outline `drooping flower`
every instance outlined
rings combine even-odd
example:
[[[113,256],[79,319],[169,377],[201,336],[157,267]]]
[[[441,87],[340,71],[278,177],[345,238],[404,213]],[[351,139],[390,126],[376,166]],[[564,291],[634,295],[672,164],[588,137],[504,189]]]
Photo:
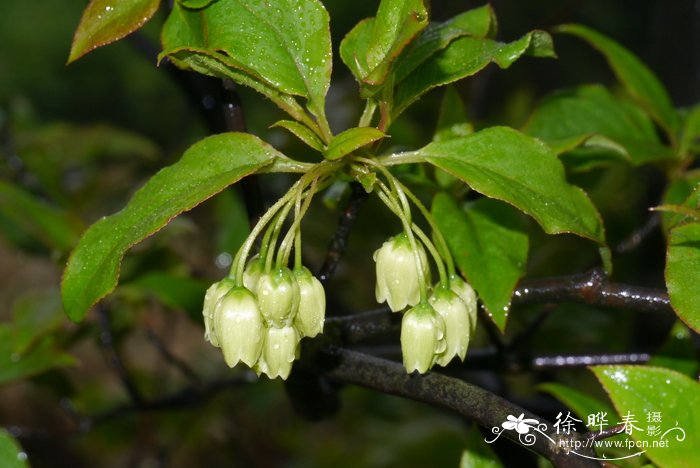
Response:
[[[466,353],[470,337],[470,320],[468,308],[459,296],[448,288],[437,286],[429,300],[430,303],[444,321],[445,325],[445,332],[446,350],[437,358],[437,365],[446,366],[457,355],[463,361]]]
[[[264,332],[263,320],[254,295],[244,287],[234,287],[223,296],[217,303],[215,310],[216,333],[228,367],[234,367],[238,362],[242,362],[249,366],[253,366],[260,356],[262,348]]]
[[[307,268],[302,267],[294,269],[294,274],[299,287],[300,295],[299,309],[295,319],[295,325],[302,336],[313,337],[322,332],[325,318],[325,313],[326,301],[324,288],[319,280],[313,276]]]
[[[469,317],[470,329],[471,333],[473,334],[475,330],[477,321],[477,299],[476,294],[472,286],[457,275],[453,275],[449,278],[450,284],[450,289],[456,294],[457,294],[464,303],[466,305]]]
[[[262,354],[255,367],[257,373],[263,373],[272,379],[278,377],[286,380],[290,373],[293,363],[297,356],[297,350],[300,337],[294,326],[287,326],[279,328],[272,326],[267,329]]]
[[[279,328],[291,325],[293,319],[298,310],[300,299],[300,295],[299,286],[292,272],[289,268],[284,267],[262,274],[259,279],[256,293],[261,313],[269,325],[273,325]]]
[[[217,302],[230,290],[235,286],[235,282],[231,279],[227,278],[215,283],[207,289],[204,300],[203,309],[203,316],[205,328],[204,338],[214,346],[219,348],[219,342],[215,328],[214,312]]]
[[[249,290],[253,292],[257,290],[258,283],[261,276],[264,272],[264,260],[257,255],[250,259],[244,271],[243,276],[243,285]]]
[[[376,272],[377,280],[375,292],[376,298],[379,303],[386,301],[393,312],[401,311],[407,307],[416,305],[420,300],[420,279],[418,267],[423,269],[425,281],[429,281],[429,267],[425,251],[421,243],[417,244],[418,253],[421,261],[419,266],[407,235],[402,233],[386,241],[379,249],[374,252],[373,258],[376,263]]]
[[[438,355],[445,350],[445,341],[444,336],[445,326],[443,320],[429,303],[420,303],[405,313],[401,325],[401,346],[404,366],[409,373],[417,370],[420,374],[428,371],[436,361]]]

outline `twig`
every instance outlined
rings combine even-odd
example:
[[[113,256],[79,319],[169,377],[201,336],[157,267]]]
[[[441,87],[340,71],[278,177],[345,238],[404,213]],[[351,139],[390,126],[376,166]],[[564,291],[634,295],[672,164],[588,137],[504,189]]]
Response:
[[[397,395],[426,403],[452,411],[476,422],[487,429],[499,428],[509,415],[542,420],[514,404],[485,390],[460,380],[435,373],[430,373],[423,375],[408,375],[400,364],[340,348],[333,348],[327,351],[328,358],[335,361],[333,366],[324,374],[334,381],[356,384],[385,393]],[[550,442],[544,437],[536,437],[529,448],[549,459],[555,466],[578,467],[596,467],[601,465],[594,461],[568,454],[566,448],[572,446],[569,440],[562,439],[584,440],[584,436],[574,432],[567,436],[555,433],[550,423],[541,431],[555,442]],[[520,445],[524,445],[516,431],[504,430],[502,435]]]
[[[322,266],[319,272],[319,280],[324,283],[328,282],[334,273],[340,260],[347,249],[348,240],[353,226],[359,213],[360,208],[368,196],[361,184],[354,182],[350,184],[351,190],[351,195],[347,204],[340,217],[337,228],[330,242],[326,257]]]
[[[672,313],[668,295],[664,290],[614,283],[610,282],[604,272],[598,268],[586,273],[575,275],[522,281],[515,291],[512,300],[512,305],[536,304],[570,302],[592,305],[609,308],[615,308],[648,312]]]
[[[635,250],[637,248],[648,238],[661,223],[661,218],[660,213],[656,212],[651,214],[644,224],[632,232],[629,237],[624,240],[614,247],[615,253],[620,254],[628,253]]]
[[[560,368],[581,367],[597,365],[645,364],[651,359],[651,353],[641,352],[638,353],[625,353],[590,355],[592,354],[582,355],[567,355],[545,356],[535,357],[532,361],[532,369],[542,370],[552,368]]]
[[[122,361],[115,344],[110,322],[109,311],[106,306],[99,304],[96,309],[100,331],[99,340],[109,366],[115,371],[133,404],[139,408],[143,403],[143,399],[141,395]]]
[[[195,371],[185,362],[173,354],[164,344],[152,329],[147,329],[146,333],[149,340],[159,352],[166,362],[182,373],[184,376],[194,384],[198,384],[201,380]]]
[[[590,432],[587,434],[587,438],[594,441],[601,440],[614,436],[621,433],[625,430],[626,426],[625,424],[617,424],[619,425],[612,426],[597,432]]]

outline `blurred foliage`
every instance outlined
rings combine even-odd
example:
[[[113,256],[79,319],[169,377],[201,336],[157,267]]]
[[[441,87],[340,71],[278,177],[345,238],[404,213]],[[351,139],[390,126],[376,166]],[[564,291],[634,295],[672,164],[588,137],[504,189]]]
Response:
[[[30,437],[18,430],[22,449],[6,433],[0,433],[0,461],[15,458],[21,467],[28,452],[33,467],[54,466],[59,459],[67,466],[372,466],[457,466],[479,466],[492,448],[507,466],[537,465],[530,453],[506,443],[462,453],[483,437],[460,418],[400,399],[355,388],[342,388],[342,407],[333,419],[308,423],[294,413],[279,382],[262,381],[219,389],[199,404],[143,413],[111,411],[129,403],[121,382],[104,358],[97,316],[78,326],[66,322],[58,297],[59,270],[85,226],[123,207],[130,194],[158,169],[178,159],[184,149],[210,132],[196,104],[191,102],[172,76],[152,61],[165,15],[161,10],[139,35],[95,51],[72,65],[64,66],[85,1],[0,1],[0,317],[0,423],[4,427],[37,427],[48,432]],[[176,394],[182,387],[234,376],[217,352],[203,343],[200,306],[205,286],[223,275],[248,229],[232,222],[246,212],[237,190],[230,190],[183,216],[129,253],[122,268],[121,285],[109,299],[114,337],[135,382],[149,400]],[[588,25],[627,45],[658,73],[677,105],[688,106],[700,100],[698,40],[700,15],[692,2],[540,1],[494,1],[502,37],[510,40],[532,30],[571,21]],[[569,99],[592,92],[623,117],[631,112],[603,59],[581,42],[567,37],[556,37],[557,61],[521,61],[505,72],[492,65],[482,74],[457,84],[451,91],[463,100],[466,114],[477,129],[496,123],[528,128],[537,136],[535,106],[552,102],[551,92],[566,87]],[[611,352],[637,348],[659,350],[652,363],[697,376],[697,336],[671,318],[576,305],[530,306],[510,314],[504,340],[518,336],[546,311],[547,318],[523,346],[532,354]],[[576,151],[602,154],[602,164],[579,167],[571,153],[569,180],[587,190],[604,219],[609,243],[616,246],[647,221],[647,208],[659,204],[667,182],[658,167],[629,165],[598,145]],[[376,201],[367,202],[355,227],[345,259],[330,286],[329,304],[341,313],[374,307],[371,254],[398,225],[376,221],[381,209]],[[514,375],[497,369],[490,373],[449,370],[498,393],[506,381],[510,387],[509,396],[552,420],[565,406],[534,389],[541,382],[554,382],[580,390],[606,408],[611,404],[584,368],[540,375]],[[327,99],[331,128],[346,129],[360,114],[356,83],[338,58],[337,46],[359,19],[373,15],[378,2],[327,1],[334,44],[333,85]],[[527,276],[558,275],[584,270],[599,261],[593,244],[571,236],[548,236],[531,220],[521,219],[530,239]],[[663,288],[664,235],[657,231],[643,242],[641,255],[622,252],[615,256],[615,281]],[[249,130],[287,154],[304,159],[307,149],[285,130],[268,127],[284,116],[276,107],[246,89],[239,89]],[[401,116],[386,147],[412,148],[432,141],[443,91],[432,91]],[[346,194],[335,204],[313,206],[305,221],[308,263],[319,266]],[[638,157],[651,160],[661,140],[644,122],[635,141],[623,146],[629,159],[640,154],[638,140],[654,148]],[[433,0],[434,19],[444,20],[479,3]],[[287,178],[261,177],[266,201],[286,190]],[[407,172],[405,180],[423,181],[426,200],[436,191],[432,177]],[[618,121],[607,120],[588,130],[615,139]],[[553,384],[545,388],[572,409],[577,395],[562,395]],[[470,347],[490,345],[482,326]],[[81,427],[76,414],[93,415],[94,427]],[[690,184],[669,202],[682,203],[690,194]],[[197,376],[195,382],[173,362],[182,362]],[[157,351],[163,344],[176,359]],[[444,176],[441,187],[456,190]]]

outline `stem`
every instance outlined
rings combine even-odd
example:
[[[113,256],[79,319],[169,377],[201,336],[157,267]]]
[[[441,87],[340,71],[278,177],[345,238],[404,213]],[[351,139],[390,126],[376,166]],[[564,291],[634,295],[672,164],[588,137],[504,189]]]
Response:
[[[370,127],[372,119],[376,110],[377,105],[375,100],[371,98],[366,100],[365,107],[359,121],[358,126],[361,127]]]
[[[293,205],[292,206],[291,199],[285,206],[282,210],[278,219],[275,225],[270,242],[271,247],[274,249],[277,244],[277,240],[282,229],[284,223]],[[265,272],[267,273],[271,270],[272,262],[274,255],[267,255],[265,266]],[[304,189],[302,185],[295,194],[296,197],[300,191]]]
[[[413,152],[408,152],[393,154],[376,158],[375,162],[386,167],[403,164],[423,163],[426,162],[426,157],[419,152],[421,151],[411,151]]]

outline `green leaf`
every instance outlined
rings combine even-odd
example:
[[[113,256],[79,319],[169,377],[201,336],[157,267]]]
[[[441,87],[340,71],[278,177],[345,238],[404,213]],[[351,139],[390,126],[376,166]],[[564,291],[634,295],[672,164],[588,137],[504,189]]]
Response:
[[[5,468],[28,468],[27,455],[22,449],[18,442],[8,433],[4,430],[0,430],[0,464]]]
[[[395,67],[395,83],[400,82],[417,67],[433,55],[446,47],[454,40],[463,36],[471,36],[479,38],[493,38],[496,32],[496,19],[492,6],[487,5],[467,11],[442,23],[431,22],[418,38],[408,45],[405,51],[398,58]]]
[[[698,374],[700,364],[697,359],[696,354],[695,347],[693,343],[693,334],[681,321],[677,321],[670,331],[666,341],[660,349],[656,352],[648,364],[652,366],[669,368],[695,379]]]
[[[271,127],[280,127],[286,129],[307,145],[319,152],[323,152],[324,147],[323,143],[316,135],[313,131],[306,126],[296,121],[284,120],[280,120],[272,125]]]
[[[543,101],[531,116],[524,129],[525,132],[541,139],[550,144],[573,139],[584,138],[589,149],[594,143],[597,151],[580,151],[576,160],[580,164],[588,157],[600,159],[600,152],[605,146],[597,143],[615,142],[622,146],[634,166],[675,157],[673,151],[661,143],[650,120],[641,109],[633,104],[616,98],[601,85],[586,85],[572,90],[556,93]],[[607,153],[613,152],[619,160],[619,150],[613,147]],[[590,140],[594,136],[603,136],[606,140]]]
[[[55,341],[51,336],[46,336],[22,352],[15,352],[16,344],[15,331],[10,327],[4,324],[0,324],[0,384],[33,376],[53,368],[74,365],[76,359],[57,348]]]
[[[631,436],[636,440],[648,444],[645,455],[658,465],[671,468],[680,467],[700,466],[700,453],[697,449],[700,444],[700,384],[679,373],[667,369],[644,366],[595,366],[592,370],[610,397],[621,418],[628,414],[635,416],[639,430],[633,430]],[[659,426],[665,435],[651,436],[646,430],[648,425]],[[652,412],[660,413],[661,423],[647,423],[647,414]],[[668,446],[654,446],[653,441],[668,440]],[[679,440],[682,436],[684,431],[684,440]]]
[[[681,205],[687,208],[694,209],[700,208],[700,175],[692,172],[688,172],[681,178],[672,180],[667,187],[663,197],[663,205]],[[662,212],[662,222],[665,232],[669,232],[673,228],[687,221],[689,217],[684,213],[675,213],[672,211]]]
[[[543,383],[536,387],[540,390],[550,394],[562,402],[578,416],[581,420],[586,421],[588,416],[599,412],[606,413],[610,418],[617,413],[610,407],[608,403],[599,400],[577,389],[557,383]]]
[[[671,138],[675,138],[680,122],[676,111],[667,92],[659,80],[648,67],[633,54],[623,46],[600,33],[581,25],[573,24],[567,24],[557,27],[558,32],[574,35],[586,41],[603,54],[619,80],[624,86],[631,96],[635,98],[639,103],[668,133]]]
[[[448,194],[440,193],[433,198],[432,213],[438,226],[445,237],[457,265],[469,282],[476,290],[490,317],[501,331],[505,329],[512,295],[516,285],[525,272],[529,242],[524,224],[518,212],[509,206],[498,201],[485,198],[480,199],[462,210]]]
[[[489,445],[484,440],[480,430],[476,427],[472,427],[468,434],[467,447],[462,453],[460,461],[460,468],[502,468],[503,466]]]
[[[331,160],[336,160],[366,145],[384,138],[386,135],[378,129],[371,127],[355,127],[342,132],[334,137],[329,144],[325,152],[326,159]]]
[[[109,44],[124,37],[142,27],[154,14],[158,8],[160,0],[91,0],[84,11],[74,37],[69,56],[68,63],[72,62],[89,52],[101,46]]]
[[[51,289],[25,295],[14,302],[12,310],[13,322],[13,353],[23,354],[33,345],[42,338],[56,331],[62,326],[65,319],[61,302],[59,291]]]
[[[189,148],[178,162],[158,172],[137,192],[123,210],[92,225],[84,234],[70,258],[63,276],[62,287],[63,301],[66,312],[72,320],[79,321],[84,317],[90,307],[116,287],[122,257],[130,247],[156,232],[177,215],[192,208],[242,178],[285,156],[250,134],[228,133],[206,138]]]
[[[77,241],[81,225],[79,221],[72,219],[64,212],[36,198],[31,194],[16,186],[4,181],[0,180],[0,211],[6,222],[11,222],[20,230],[27,233],[38,240],[49,249],[55,249],[61,252],[66,252],[72,248]]]
[[[693,153],[697,154],[700,153],[700,104],[695,104],[684,118],[679,145],[679,154],[682,156],[689,157]]]
[[[444,141],[455,138],[466,136],[474,132],[474,128],[468,121],[466,109],[460,95],[453,86],[447,86],[444,93],[439,112],[436,130],[433,137],[433,141]]]
[[[178,3],[184,7],[191,9],[200,9],[205,7],[217,0],[177,0]]]
[[[547,146],[538,140],[506,127],[491,127],[468,136],[442,142],[436,142],[408,155],[418,160],[425,160],[463,180],[473,189],[489,197],[505,201],[535,218],[547,233],[573,233],[605,244],[604,230],[600,216],[591,201],[581,189],[567,183],[562,164]],[[400,162],[401,155],[390,156]]]
[[[668,245],[665,274],[667,287],[672,307],[681,320],[696,332],[700,332],[700,308],[697,301],[700,297],[700,256],[700,223],[693,222],[683,225],[679,225],[671,230]]]
[[[504,44],[490,39],[465,36],[451,42],[448,47],[430,57],[398,84],[395,92],[393,113],[395,117],[423,94],[433,88],[454,82],[477,73],[493,61],[501,68],[507,68],[515,61],[523,55],[528,54],[540,57],[554,57],[554,52],[551,43],[551,37],[544,31],[532,31],[513,43]]]
[[[190,10],[176,4],[164,26],[162,35],[163,49],[161,56],[169,56],[183,50],[211,56],[224,56],[226,65],[249,78],[244,84],[250,86],[250,79],[259,82],[282,93],[308,98],[308,107],[315,116],[325,118],[325,96],[329,86],[332,63],[328,14],[319,0],[282,0],[271,2],[264,0],[218,0],[203,10]]]
[[[361,84],[377,86],[383,84],[386,79],[392,65],[403,50],[428,24],[428,12],[422,0],[382,0],[379,6],[376,17],[364,20],[351,30],[341,43],[340,48],[341,58]]]
[[[563,139],[549,140],[545,142],[553,151],[562,160],[569,171],[576,172],[584,172],[599,167],[608,165],[615,161],[624,161],[629,163],[631,160],[626,148],[618,143],[604,136],[596,134],[585,134],[577,136]]]

